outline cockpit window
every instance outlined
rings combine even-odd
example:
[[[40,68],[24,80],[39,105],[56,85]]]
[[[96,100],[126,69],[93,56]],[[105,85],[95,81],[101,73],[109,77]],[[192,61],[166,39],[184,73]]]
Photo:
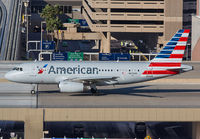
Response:
[[[13,70],[19,71],[23,71],[23,68],[19,67],[14,67]]]

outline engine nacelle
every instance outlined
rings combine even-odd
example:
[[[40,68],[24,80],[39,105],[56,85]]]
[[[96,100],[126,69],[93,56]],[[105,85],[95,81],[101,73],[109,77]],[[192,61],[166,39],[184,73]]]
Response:
[[[85,87],[83,83],[71,82],[61,82],[59,85],[60,92],[82,92],[88,90],[88,88],[86,86]]]

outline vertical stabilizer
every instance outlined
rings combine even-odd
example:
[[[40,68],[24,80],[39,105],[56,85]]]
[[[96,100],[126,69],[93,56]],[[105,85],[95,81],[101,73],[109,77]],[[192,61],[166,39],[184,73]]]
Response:
[[[154,59],[150,61],[150,66],[149,64],[148,70],[144,71],[143,75],[164,75],[178,74],[179,72],[178,68],[179,70],[181,67],[181,65],[184,54],[186,47],[187,42],[190,31],[191,30],[185,29],[185,30],[183,29],[178,31],[166,45]]]
[[[190,30],[179,30],[166,45],[160,52],[151,62],[149,66],[152,67],[181,67],[181,63],[183,58],[186,47],[187,42]]]

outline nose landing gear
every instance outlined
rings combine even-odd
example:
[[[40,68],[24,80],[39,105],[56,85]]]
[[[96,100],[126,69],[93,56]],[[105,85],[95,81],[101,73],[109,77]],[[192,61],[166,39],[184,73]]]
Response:
[[[36,94],[36,84],[31,84],[32,88],[31,86],[31,90],[30,93],[32,94]]]
[[[31,90],[31,94],[35,94],[37,92],[35,90]]]

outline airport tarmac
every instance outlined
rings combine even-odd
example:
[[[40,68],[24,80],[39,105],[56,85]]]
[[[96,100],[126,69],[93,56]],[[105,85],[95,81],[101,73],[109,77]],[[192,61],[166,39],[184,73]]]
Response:
[[[60,93],[56,85],[39,85],[38,103],[35,95],[30,94],[31,86],[29,85],[18,84],[9,82],[5,83],[5,82],[0,84],[0,107],[36,107],[36,103],[40,107],[49,107],[53,108],[57,107],[70,108],[143,108],[141,107],[148,108],[200,108],[200,83],[175,83],[155,82],[150,82],[135,84],[124,85],[110,86],[106,86],[98,87],[100,94],[97,96],[92,96],[90,92],[84,93]]]
[[[200,107],[200,84],[168,84],[146,83],[141,83],[139,84],[122,85],[113,87],[114,86],[99,87],[100,92],[99,96],[93,96],[89,93],[59,93],[52,85],[51,87],[55,89],[54,91],[40,91],[39,98],[39,103],[40,107],[58,107],[81,108],[126,108],[174,108],[193,108]],[[40,88],[42,90],[43,87],[48,88],[42,85]]]
[[[36,96],[30,94],[30,91],[32,87],[31,85],[26,85],[22,84],[14,83],[9,82],[4,79],[3,82],[1,79],[0,86],[0,107],[19,107],[28,108],[37,106],[36,105]]]
[[[32,85],[14,83],[6,81],[3,76],[8,69],[4,68],[0,68],[0,107],[36,107],[37,103],[39,107],[49,107],[53,108],[57,107],[70,108],[144,108],[142,107],[149,108],[200,108],[200,73],[199,75],[200,68],[199,63],[193,63],[195,70],[185,73],[164,79],[141,83],[125,85],[107,86],[98,87],[100,94],[97,96],[92,96],[91,93],[59,93],[58,85],[39,85],[39,94],[37,99],[36,95],[29,94],[31,89],[32,89]]]

